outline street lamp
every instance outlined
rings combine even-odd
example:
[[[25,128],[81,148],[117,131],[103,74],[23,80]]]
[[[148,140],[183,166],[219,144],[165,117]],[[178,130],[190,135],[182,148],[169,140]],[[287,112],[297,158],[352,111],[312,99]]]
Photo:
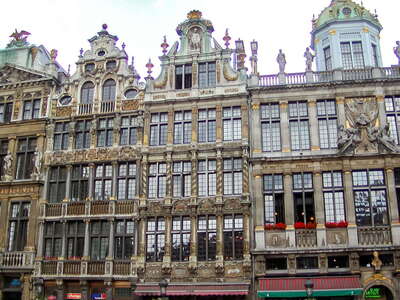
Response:
[[[161,298],[164,299],[169,299],[166,296],[166,290],[168,285],[168,281],[166,279],[162,279],[159,283],[160,289]]]
[[[307,279],[309,280],[306,280],[305,284],[304,284],[306,292],[307,298],[310,299],[311,299],[312,293],[313,295],[313,290],[314,284],[311,280]]]

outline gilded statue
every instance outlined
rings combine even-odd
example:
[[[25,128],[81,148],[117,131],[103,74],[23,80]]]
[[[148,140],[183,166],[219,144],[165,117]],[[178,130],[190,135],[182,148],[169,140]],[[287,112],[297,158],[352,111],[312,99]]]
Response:
[[[14,32],[9,36],[11,37],[15,40],[13,41],[22,42],[26,42],[28,36],[32,34],[26,31],[22,30],[18,32],[16,28]]]

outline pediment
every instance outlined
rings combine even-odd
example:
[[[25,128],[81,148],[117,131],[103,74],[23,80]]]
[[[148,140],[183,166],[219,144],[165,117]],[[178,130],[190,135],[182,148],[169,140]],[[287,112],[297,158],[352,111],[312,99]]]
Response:
[[[12,84],[34,80],[49,78],[46,74],[43,74],[39,72],[18,66],[5,64],[0,70],[0,84]]]

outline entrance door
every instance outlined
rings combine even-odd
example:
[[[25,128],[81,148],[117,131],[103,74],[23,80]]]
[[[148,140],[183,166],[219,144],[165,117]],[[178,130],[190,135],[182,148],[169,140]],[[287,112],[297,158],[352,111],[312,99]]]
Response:
[[[22,297],[21,292],[3,292],[3,299],[12,300],[19,300],[23,299],[21,297],[21,295]]]

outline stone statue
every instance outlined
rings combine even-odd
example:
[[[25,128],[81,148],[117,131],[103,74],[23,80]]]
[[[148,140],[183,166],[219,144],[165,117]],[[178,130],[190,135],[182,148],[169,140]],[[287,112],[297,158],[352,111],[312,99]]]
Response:
[[[304,56],[306,60],[306,72],[312,71],[312,65],[315,55],[311,53],[311,52],[309,48],[308,46],[305,51]]]
[[[373,259],[371,263],[372,266],[374,267],[375,271],[380,271],[382,264],[382,262],[379,257],[379,253],[376,251],[374,251],[373,254]]]
[[[285,69],[286,61],[285,55],[282,51],[282,49],[280,49],[278,55],[276,59],[278,63],[279,67],[279,73],[284,73]]]
[[[55,61],[57,57],[58,53],[58,50],[54,49],[53,48],[50,52],[50,56],[52,61]]]
[[[10,181],[12,178],[12,169],[13,157],[11,153],[12,152],[8,152],[6,156],[4,157],[3,166],[3,180],[8,181]]]
[[[393,48],[394,52],[394,53],[396,56],[398,60],[398,65],[400,65],[400,41],[396,41],[396,44],[397,46]]]
[[[191,32],[189,39],[190,49],[193,50],[200,50],[201,46],[201,37],[199,31],[199,30],[196,26]]]
[[[345,129],[343,125],[338,126],[338,139],[337,144],[338,142],[338,148],[341,153],[345,152],[349,149],[352,148],[358,144],[361,140],[360,133],[359,129],[355,128],[349,128]]]
[[[34,166],[32,174],[32,177],[36,177],[36,179],[38,179],[40,178],[42,162],[42,154],[37,148],[34,154]]]
[[[385,150],[389,151],[390,152],[399,152],[399,148],[396,144],[395,139],[391,136],[390,132],[390,128],[389,124],[386,124],[383,128],[379,128],[375,127],[368,128],[368,139],[372,142],[378,143],[378,146],[383,146]]]

